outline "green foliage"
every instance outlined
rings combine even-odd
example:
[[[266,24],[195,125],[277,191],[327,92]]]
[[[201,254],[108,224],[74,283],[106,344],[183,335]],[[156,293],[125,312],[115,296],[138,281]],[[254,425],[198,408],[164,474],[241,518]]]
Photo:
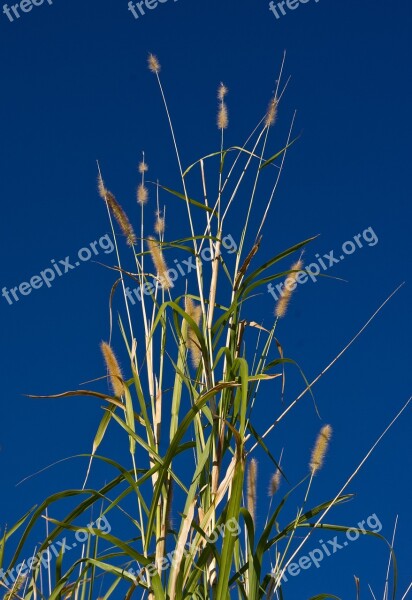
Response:
[[[225,149],[223,130],[220,150],[197,160],[183,172],[176,147],[182,182],[182,192],[160,184],[156,190],[186,203],[191,235],[175,241],[166,240],[162,231],[158,237],[160,250],[170,256],[177,250],[195,258],[197,288],[177,297],[173,290],[151,285],[158,280],[158,273],[151,273],[150,253],[145,246],[144,207],[142,207],[141,244],[131,249],[136,272],[125,271],[119,259],[128,249],[119,246],[111,218],[117,253],[119,279],[113,287],[111,306],[115,295],[123,292],[124,312],[118,323],[129,359],[129,377],[122,397],[81,389],[52,397],[89,396],[106,402],[93,444],[84,489],[67,490],[54,494],[28,513],[14,528],[4,534],[0,546],[0,568],[4,563],[4,551],[13,535],[25,527],[8,568],[16,566],[39,519],[61,501],[74,500],[75,506],[62,520],[48,519],[53,528],[37,551],[41,553],[67,532],[82,529],[75,523],[86,520],[91,508],[108,519],[120,512],[128,521],[129,540],[93,527],[81,558],[58,554],[50,590],[46,582],[48,571],[39,561],[17,596],[28,600],[70,598],[95,599],[103,577],[104,599],[124,597],[163,600],[207,599],[226,600],[236,597],[242,599],[283,598],[282,576],[291,559],[296,532],[324,527],[344,532],[348,528],[321,524],[321,519],[332,508],[352,498],[345,493],[310,509],[306,509],[312,480],[310,474],[293,488],[272,498],[265,527],[260,532],[245,505],[245,470],[254,447],[258,445],[282,475],[283,485],[288,485],[278,457],[274,457],[263,437],[252,424],[252,409],[259,410],[260,388],[279,378],[280,394],[284,393],[284,366],[297,364],[285,355],[275,335],[278,318],[269,330],[242,317],[244,302],[253,300],[252,293],[273,280],[293,273],[286,268],[276,271],[279,262],[299,254],[314,238],[295,243],[260,266],[258,238],[248,255],[244,251],[252,211],[261,211],[263,227],[286,154],[292,143],[290,133],[283,148],[266,156],[271,127],[263,120],[245,145]],[[233,264],[223,256],[222,245],[227,229],[227,215],[235,210],[235,199],[242,194],[247,175],[253,183]],[[131,462],[127,467],[96,453],[112,427],[121,427],[128,442]],[[87,488],[88,475],[96,460],[117,473],[115,477],[97,490]],[[151,289],[150,295],[145,295],[134,313],[125,290],[129,276]],[[304,490],[301,508],[293,521],[284,523],[284,510],[291,495]],[[218,192],[212,206],[204,167],[217,161]],[[277,173],[271,194],[263,206],[256,203],[261,177],[269,177]],[[189,198],[186,186],[198,171],[204,200]],[[201,306],[202,320],[186,311],[185,296]],[[213,257],[207,269],[200,259],[201,249],[208,244]],[[180,517],[173,527],[170,521],[173,488],[176,501],[172,512]],[[122,506],[133,497],[136,513],[130,514]],[[167,389],[171,394],[171,415],[164,410]],[[224,528],[236,522],[242,530],[228,534]],[[310,384],[298,366],[307,392],[312,393]],[[337,597],[322,593],[311,600]],[[131,564],[141,575],[129,573]],[[276,423],[287,415],[281,412]],[[167,558],[174,551],[175,561]],[[396,591],[396,570],[393,596]]]

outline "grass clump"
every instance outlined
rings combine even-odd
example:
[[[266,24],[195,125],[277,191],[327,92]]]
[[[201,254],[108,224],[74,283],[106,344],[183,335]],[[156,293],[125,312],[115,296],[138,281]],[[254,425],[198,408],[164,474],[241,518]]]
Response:
[[[123,307],[119,322],[126,358],[122,372],[111,343],[102,342],[101,349],[112,392],[80,390],[61,394],[55,397],[92,396],[106,402],[95,437],[83,488],[57,493],[27,515],[0,543],[2,561],[7,540],[21,527],[25,528],[9,566],[16,565],[30,533],[43,515],[53,527],[37,552],[43,552],[66,532],[77,532],[93,506],[99,515],[115,523],[119,515],[127,522],[110,533],[91,527],[80,557],[57,555],[54,568],[39,561],[9,597],[34,598],[148,598],[152,600],[283,598],[283,574],[298,550],[316,528],[331,509],[351,499],[345,492],[351,478],[337,495],[319,505],[309,506],[313,477],[323,465],[332,427],[323,426],[310,459],[310,470],[292,487],[280,457],[272,456],[268,436],[305,395],[312,394],[312,384],[302,377],[303,392],[260,435],[253,424],[254,411],[260,411],[263,386],[278,385],[279,398],[284,396],[286,364],[296,364],[285,356],[276,335],[280,320],[286,316],[299,273],[303,270],[302,251],[314,238],[291,242],[291,246],[260,265],[259,256],[262,234],[276,192],[288,149],[292,146],[293,119],[285,142],[273,152],[269,134],[279,118],[283,94],[281,69],[275,93],[257,126],[242,146],[225,146],[225,134],[229,126],[227,88],[222,83],[218,90],[217,124],[220,134],[220,148],[184,169],[160,74],[160,60],[150,54],[148,64],[157,81],[167,114],[182,186],[177,190],[147,180],[148,167],[144,156],[137,169],[142,178],[137,189],[137,202],[140,208],[140,235],[139,239],[124,209],[106,188],[99,168],[98,189],[106,204],[116,246],[118,279],[114,284],[110,302],[119,294]],[[275,307],[270,327],[244,317],[246,300],[253,304],[255,294],[275,278],[286,279],[285,292]],[[127,439],[130,461],[123,465],[96,453],[105,439],[107,444],[109,427],[120,427]],[[169,241],[166,208],[160,205],[162,194],[187,208],[187,236]],[[269,502],[258,497],[257,447],[270,465]],[[87,488],[96,460],[116,474],[98,489]],[[75,505],[60,521],[47,515],[51,507],[74,498]],[[224,253],[226,240],[234,223],[242,223],[230,260]],[[174,268],[178,254],[194,265],[195,282]],[[143,291],[140,302],[131,302],[129,281],[137,282]],[[153,202],[156,197],[156,221],[147,231],[147,211]],[[301,504],[296,514],[287,516],[290,496]],[[238,201],[247,194],[248,200],[244,214],[239,214]],[[270,187],[264,204],[259,199],[269,179]],[[126,239],[128,250],[116,233],[117,226]],[[264,527],[260,520],[265,501],[267,512]],[[251,232],[251,215],[258,226]],[[189,181],[196,193],[189,195]],[[279,265],[293,262],[287,270]]]

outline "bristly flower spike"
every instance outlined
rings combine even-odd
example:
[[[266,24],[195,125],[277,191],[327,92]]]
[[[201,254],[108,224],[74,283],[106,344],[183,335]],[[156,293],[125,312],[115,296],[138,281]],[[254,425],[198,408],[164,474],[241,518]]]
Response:
[[[125,389],[124,386],[122,373],[119,364],[115,355],[110,345],[105,342],[101,342],[101,349],[110,379],[112,387],[114,392],[117,397],[121,397],[124,393]]]
[[[332,427],[329,425],[325,425],[321,430],[318,436],[313,450],[310,463],[310,471],[314,474],[322,468],[332,434]]]
[[[154,54],[150,53],[148,59],[148,67],[151,72],[155,74],[159,73],[161,69],[161,66],[157,58]]]
[[[218,89],[218,99],[220,103],[219,108],[217,120],[217,125],[220,130],[223,130],[227,128],[229,123],[227,106],[225,102],[225,98],[228,92],[227,88],[222,82]]]

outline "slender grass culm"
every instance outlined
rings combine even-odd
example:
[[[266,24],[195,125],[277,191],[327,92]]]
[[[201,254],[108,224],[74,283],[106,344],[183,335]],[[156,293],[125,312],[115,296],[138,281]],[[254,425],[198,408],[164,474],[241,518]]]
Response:
[[[54,398],[69,398],[75,395],[98,399],[104,406],[88,459],[83,488],[65,490],[46,499],[0,538],[0,569],[17,569],[18,580],[0,583],[7,598],[92,600],[96,598],[167,600],[257,600],[263,598],[287,598],[282,579],[291,560],[332,509],[353,498],[345,490],[377,444],[372,449],[340,490],[326,493],[328,500],[314,506],[311,501],[312,486],[321,486],[321,475],[333,429],[323,424],[311,454],[302,457],[302,480],[288,472],[283,456],[273,456],[267,438],[305,396],[312,395],[314,384],[336,362],[336,358],[311,384],[298,368],[304,391],[290,405],[278,404],[278,416],[270,420],[266,432],[258,434],[254,416],[267,410],[260,400],[263,388],[273,383],[283,401],[286,383],[285,369],[296,362],[284,356],[277,330],[287,315],[299,274],[304,271],[303,250],[315,237],[301,241],[291,240],[291,246],[262,263],[260,259],[261,238],[289,149],[293,146],[293,118],[284,142],[273,149],[272,132],[279,121],[287,83],[283,83],[284,56],[275,90],[245,144],[227,147],[231,96],[223,82],[218,88],[214,127],[218,136],[217,149],[183,169],[178,141],[162,81],[160,60],[151,53],[147,61],[164,105],[178,167],[178,190],[147,179],[149,168],[144,154],[138,166],[133,208],[140,220],[136,228],[114,196],[106,187],[99,167],[98,192],[106,205],[116,247],[116,277],[110,297],[110,342],[101,342],[102,391],[80,390],[58,394]],[[46,538],[29,555],[46,556],[62,537],[79,532],[92,513],[111,522],[111,532],[91,525],[79,552],[55,553],[54,561],[36,560],[23,572],[20,565],[40,522],[47,520]],[[268,314],[269,326],[246,319],[244,305],[251,306],[258,291],[276,278],[284,282],[284,293]],[[168,201],[181,204],[187,224],[186,236],[172,239],[173,221],[165,208]],[[116,427],[124,435],[128,449],[121,464],[117,447],[110,457],[97,454],[103,443],[114,450],[110,434]],[[389,543],[390,561],[387,576],[387,599],[396,595],[396,561]],[[241,225],[231,257],[223,252],[228,237],[235,241],[228,225],[233,214]],[[115,305],[119,312],[119,328],[125,348],[112,342],[112,319]],[[175,266],[183,256],[196,273],[194,278],[180,278]],[[270,477],[268,493],[258,494],[265,459]],[[139,283],[140,302],[130,301],[127,280]],[[328,524],[326,528],[347,531],[349,527]],[[315,598],[335,598],[322,589]],[[102,484],[89,488],[103,470]],[[51,518],[51,507],[64,516]],[[241,198],[249,199],[242,213]],[[255,453],[259,447],[259,473]]]

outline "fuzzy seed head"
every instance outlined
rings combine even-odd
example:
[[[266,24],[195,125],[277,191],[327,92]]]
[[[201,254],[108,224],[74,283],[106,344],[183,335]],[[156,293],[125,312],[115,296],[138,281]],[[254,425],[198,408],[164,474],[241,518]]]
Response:
[[[164,233],[165,229],[165,221],[164,217],[160,217],[159,215],[156,219],[155,225],[154,227],[155,231],[158,235],[162,235]]]
[[[146,204],[148,200],[148,190],[146,186],[142,183],[138,186],[137,193],[137,200],[138,202],[141,206]]]
[[[270,102],[267,110],[265,122],[266,127],[270,127],[274,125],[276,121],[278,109],[278,100],[275,96]]]
[[[106,200],[106,195],[107,191],[104,184],[101,174],[99,172],[98,179],[98,192],[102,199],[105,200]]]
[[[256,515],[257,479],[257,463],[256,459],[251,459],[249,467],[247,477],[247,506],[248,510],[252,517],[254,524],[255,522]]]
[[[137,239],[132,226],[126,214],[123,209],[114,196],[110,191],[106,190],[105,193],[105,201],[107,202],[108,206],[119,226],[126,238],[128,246],[136,245]]]
[[[13,584],[11,590],[4,595],[3,600],[10,600],[20,598],[20,594],[19,593],[22,589],[26,581],[26,576],[20,575],[19,575]]]
[[[157,58],[154,54],[150,53],[148,59],[148,67],[151,72],[155,74],[159,73],[161,69],[161,66]]]
[[[218,89],[218,98],[222,103],[228,93],[228,88],[222,83],[221,83]]]
[[[100,196],[106,203],[109,209],[126,238],[129,246],[136,245],[137,239],[132,226],[126,214],[112,193],[106,188],[100,173],[98,174],[98,191]]]
[[[193,365],[196,369],[199,366],[202,356],[200,345],[197,336],[191,327],[188,327],[187,334],[186,344],[190,352],[192,360]],[[185,311],[192,319],[199,328],[202,316],[202,309],[200,305],[196,305],[191,298],[186,296],[185,299]]]
[[[122,373],[119,364],[115,355],[110,345],[105,342],[101,342],[101,349],[114,393],[117,397],[121,397],[124,393],[125,390]]]
[[[282,291],[282,295],[279,299],[276,306],[275,311],[275,315],[279,318],[283,318],[287,311],[293,292],[297,285],[296,281],[300,271],[302,270],[303,264],[302,260],[299,260],[291,266],[291,271],[297,271],[290,274],[286,279],[284,283],[284,287]]]
[[[227,106],[226,106],[225,102],[222,102],[219,108],[217,120],[217,123],[218,129],[222,130],[227,129],[229,123]]]
[[[329,425],[325,425],[321,430],[316,441],[312,454],[310,464],[310,471],[314,474],[321,469],[324,463],[325,456],[327,452],[329,445],[330,440],[332,436],[332,427]]]
[[[149,169],[149,168],[147,164],[143,159],[139,164],[138,169],[139,173],[142,174],[146,173]]]
[[[163,289],[169,289],[174,286],[168,274],[167,266],[163,256],[159,243],[153,237],[149,237],[147,241],[147,245],[150,253],[160,281]]]
[[[269,485],[269,488],[268,493],[269,497],[273,497],[277,492],[280,486],[281,480],[281,473],[279,469],[272,475]]]

